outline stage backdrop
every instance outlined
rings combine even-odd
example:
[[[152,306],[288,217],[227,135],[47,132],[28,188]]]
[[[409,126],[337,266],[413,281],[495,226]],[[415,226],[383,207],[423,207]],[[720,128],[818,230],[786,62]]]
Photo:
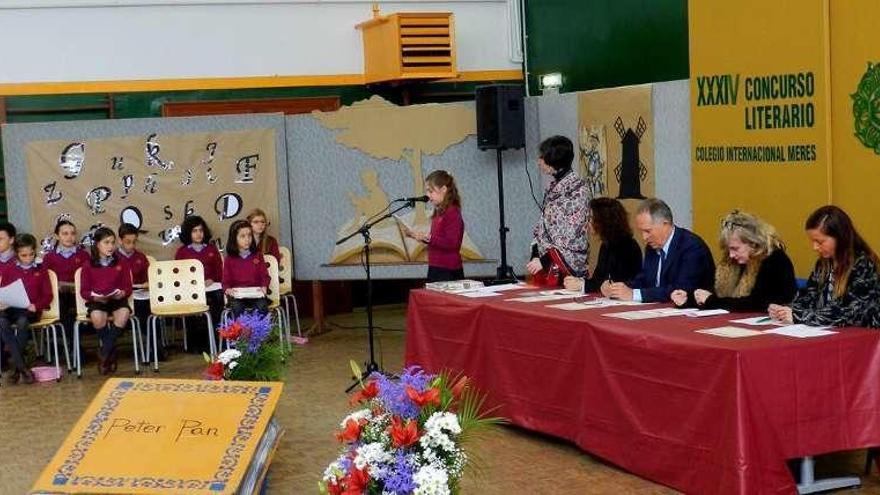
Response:
[[[283,120],[279,116],[258,118],[265,127],[231,130],[228,121],[209,132],[182,132],[179,124],[203,124],[185,126],[192,129],[222,122],[217,119],[153,119],[113,122],[120,127],[114,137],[97,137],[108,133],[106,128],[83,132],[83,123],[9,125],[4,135],[13,144],[7,147],[7,162],[12,170],[25,169],[26,180],[15,173],[10,182],[10,204],[29,205],[25,208],[11,209],[11,219],[25,231],[31,231],[49,245],[55,223],[61,218],[68,218],[78,226],[80,236],[87,245],[93,230],[102,224],[116,230],[123,221],[141,228],[141,248],[159,258],[170,258],[178,245],[179,226],[186,215],[199,214],[208,222],[215,237],[225,243],[229,224],[236,219],[243,219],[251,209],[258,207],[266,211],[273,224],[279,225],[287,212],[286,200],[279,213],[279,196],[286,199],[286,187],[280,190],[276,163],[278,138]],[[226,117],[246,126],[238,117]],[[35,136],[55,138],[43,140]]]
[[[287,117],[290,186],[294,199],[293,230],[298,249],[295,263],[298,277],[308,279],[355,279],[365,277],[360,262],[364,239],[358,234],[338,247],[334,242],[353,232],[370,217],[382,211],[392,199],[424,195],[424,179],[432,170],[445,169],[454,176],[462,197],[465,235],[461,251],[467,277],[495,275],[499,254],[497,177],[494,151],[479,151],[476,145],[474,104],[436,104],[399,107],[375,97],[334,112]],[[428,231],[430,226],[430,208],[420,202],[413,210],[401,212],[401,220],[390,219],[376,226],[372,232],[373,276],[377,278],[422,278],[427,272],[425,247],[403,236],[400,224],[405,223],[418,230]],[[512,150],[504,153],[506,218],[511,231],[508,238],[509,263],[522,275],[538,210],[531,197],[523,172],[525,151]],[[537,168],[530,162],[532,177],[536,178]]]
[[[787,245],[800,277],[808,274],[816,258],[803,234],[803,222],[810,212],[831,200],[829,79],[828,56],[828,0],[783,0],[775,2],[746,0],[737,2],[689,2],[692,139],[694,225],[697,232],[709,240],[717,238],[721,217],[736,207],[757,214],[776,226]]]
[[[880,46],[877,42],[876,26],[880,25],[880,3],[872,0],[855,0],[848,2],[831,2],[831,16],[832,124],[833,147],[832,192],[834,202],[849,211],[861,232],[875,249],[880,249],[880,224],[877,220],[877,185],[880,181],[880,112]]]

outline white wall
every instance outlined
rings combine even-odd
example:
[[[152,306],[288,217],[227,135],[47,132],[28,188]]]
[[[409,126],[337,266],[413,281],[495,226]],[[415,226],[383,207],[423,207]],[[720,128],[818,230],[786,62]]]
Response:
[[[370,0],[0,0],[0,83],[56,82],[229,77],[363,74],[361,33],[353,26],[372,17]],[[520,69],[520,64],[511,60],[509,5],[518,0],[450,0],[444,1],[402,0],[380,3],[383,13],[410,11],[452,11],[455,15],[458,67],[460,71]]]

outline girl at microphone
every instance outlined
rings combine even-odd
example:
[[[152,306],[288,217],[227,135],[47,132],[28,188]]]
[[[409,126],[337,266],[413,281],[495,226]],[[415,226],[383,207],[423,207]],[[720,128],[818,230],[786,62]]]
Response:
[[[454,178],[444,170],[436,170],[427,176],[425,182],[427,197],[434,207],[430,232],[427,233],[404,229],[407,236],[427,244],[428,258],[428,267],[427,282],[459,280],[464,278],[463,265],[460,251],[464,233],[464,224],[461,212],[461,199]]]

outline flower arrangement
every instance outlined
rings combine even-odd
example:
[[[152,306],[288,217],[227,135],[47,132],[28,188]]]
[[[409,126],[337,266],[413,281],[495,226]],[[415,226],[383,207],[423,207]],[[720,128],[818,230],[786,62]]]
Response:
[[[213,359],[205,353],[204,358],[209,364],[204,373],[205,378],[211,380],[235,380],[280,381],[283,376],[283,364],[287,356],[286,350],[280,345],[279,336],[280,329],[273,325],[268,314],[263,315],[255,312],[246,312],[219,330],[219,334],[222,339],[230,342],[230,348],[222,352]]]
[[[327,467],[319,484],[321,494],[338,495],[373,494],[380,495],[442,495],[456,493],[465,467],[469,465],[469,457],[464,447],[478,432],[491,425],[502,423],[502,419],[486,415],[492,411],[483,411],[484,398],[470,387],[467,377],[443,373],[436,375],[426,373],[417,366],[405,369],[397,380],[380,373],[372,373],[351,398],[351,403],[359,407],[342,420],[335,438],[344,445],[341,455]],[[356,364],[351,363],[356,375],[361,376]]]

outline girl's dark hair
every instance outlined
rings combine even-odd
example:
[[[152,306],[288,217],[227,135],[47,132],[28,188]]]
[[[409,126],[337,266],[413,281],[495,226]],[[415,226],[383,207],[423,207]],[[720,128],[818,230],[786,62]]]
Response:
[[[621,202],[612,198],[600,197],[589,200],[589,206],[594,230],[603,242],[608,242],[612,243],[630,238],[633,236],[627,213]]]
[[[58,235],[62,226],[68,225],[72,227],[76,230],[76,228],[75,224],[68,220],[59,220],[56,224],[54,230],[55,235]]]
[[[92,243],[90,249],[91,261],[94,266],[98,266],[101,258],[98,248],[98,244],[104,239],[112,236],[115,240],[116,234],[109,227],[101,227],[96,229],[92,235]]]
[[[20,249],[29,247],[35,251],[37,250],[37,242],[36,238],[32,235],[27,233],[23,233],[15,236],[13,244],[13,248],[16,252]]]
[[[137,228],[133,225],[129,223],[123,223],[118,230],[118,234],[119,240],[129,235],[133,235],[138,236],[139,232]]]
[[[181,241],[185,246],[193,243],[191,233],[194,228],[201,226],[204,232],[204,238],[202,242],[205,244],[209,244],[212,238],[212,234],[209,227],[201,217],[197,215],[192,215],[186,217],[181,225],[181,231],[179,237]]]
[[[826,283],[830,271],[833,278],[835,298],[841,298],[846,292],[848,283],[856,258],[860,255],[864,255],[871,259],[875,265],[876,269],[880,270],[880,262],[876,254],[855,228],[850,217],[839,207],[831,205],[826,205],[813,212],[805,222],[805,230],[818,230],[823,234],[835,239],[836,245],[833,261],[826,259],[819,260],[819,279],[822,284]]]
[[[451,205],[461,208],[461,199],[454,179],[449,173],[444,170],[435,170],[426,177],[425,182],[435,189],[439,189],[443,187],[447,187],[447,191],[443,200],[436,208],[434,214],[439,214],[446,210],[447,207]]]
[[[10,238],[16,238],[17,232],[16,227],[12,223],[8,222],[0,222],[0,231],[5,231]]]
[[[539,153],[540,158],[549,166],[557,172],[564,170],[570,169],[574,158],[574,149],[572,141],[566,137],[557,135],[546,139],[540,144]]]
[[[230,225],[229,234],[226,245],[226,252],[228,256],[238,256],[240,254],[237,243],[237,236],[239,231],[244,228],[252,229],[249,220],[237,220]],[[251,239],[251,243],[249,248],[252,253],[256,252],[257,250],[256,244],[252,232]]]

